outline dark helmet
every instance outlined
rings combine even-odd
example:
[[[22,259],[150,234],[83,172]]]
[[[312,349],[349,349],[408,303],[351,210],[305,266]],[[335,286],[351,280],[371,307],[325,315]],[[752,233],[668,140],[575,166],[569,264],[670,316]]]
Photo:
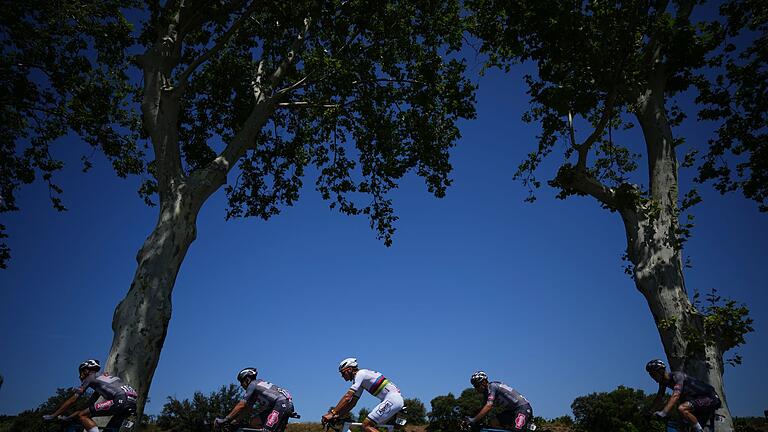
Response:
[[[100,362],[94,359],[90,359],[85,361],[80,364],[78,370],[79,372],[83,372],[83,370],[90,370],[99,371],[101,367],[100,366]]]
[[[665,363],[662,360],[658,359],[653,359],[646,364],[646,371],[649,373],[656,371],[660,369],[665,369],[666,367]]]
[[[256,368],[250,367],[248,367],[243,369],[239,372],[237,376],[237,380],[242,383],[242,381],[246,378],[248,378],[255,379],[258,373]]]
[[[483,382],[487,382],[488,378],[486,373],[483,371],[477,371],[472,374],[470,381],[473,386],[477,386],[479,384]]]

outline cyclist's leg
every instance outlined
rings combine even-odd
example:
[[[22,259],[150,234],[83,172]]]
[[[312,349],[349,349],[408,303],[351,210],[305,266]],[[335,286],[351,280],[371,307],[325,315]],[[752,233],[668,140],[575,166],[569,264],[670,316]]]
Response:
[[[86,410],[80,411],[85,416],[80,416],[81,422],[86,429],[86,432],[99,432],[92,417],[103,417],[112,416],[106,427],[114,430],[118,430],[124,419],[130,415],[136,413],[136,408],[135,399],[127,400],[119,396],[116,399],[97,402]]]
[[[92,418],[93,416],[92,410],[93,406],[82,410],[75,413],[79,421],[87,432],[93,432],[95,427],[95,431],[98,432],[98,429],[95,422]]]
[[[710,424],[710,419],[712,419],[716,410],[720,408],[721,402],[717,396],[705,396],[688,401],[691,406],[691,411],[694,417],[698,420],[700,427],[704,427]],[[696,426],[693,422],[692,425]]]
[[[721,400],[716,396],[699,399],[693,401],[695,409],[695,414],[699,420],[702,427],[709,427],[710,432],[714,430],[714,424],[717,410],[721,407]]]
[[[515,411],[515,418],[512,427],[513,430],[526,430],[528,425],[532,419],[533,416],[531,407],[529,405],[520,408]]]
[[[268,432],[281,432],[286,427],[288,418],[294,409],[292,401],[287,399],[281,399],[276,402],[271,411],[266,416],[262,418],[263,429]]]
[[[694,405],[689,401],[685,401],[678,406],[678,410],[682,417],[692,426],[693,430],[700,430],[701,426],[697,418],[694,413]]]
[[[364,421],[362,426],[363,432],[378,432],[377,425],[385,424],[388,420],[394,416],[403,408],[404,404],[402,396],[398,393],[390,393],[387,397],[372,410]]]
[[[494,417],[498,423],[498,427],[506,429],[510,429],[512,424],[514,426],[516,411],[512,409],[508,409],[498,412]],[[490,422],[489,424],[493,427],[496,423]]]

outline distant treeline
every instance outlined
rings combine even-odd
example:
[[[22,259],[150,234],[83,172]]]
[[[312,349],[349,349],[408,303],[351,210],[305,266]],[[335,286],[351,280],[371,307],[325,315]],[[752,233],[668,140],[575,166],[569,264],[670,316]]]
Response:
[[[540,432],[664,432],[664,425],[649,416],[653,395],[647,395],[641,390],[620,386],[613,391],[594,393],[576,398],[571,405],[573,416],[565,416],[554,419],[534,418]],[[158,416],[144,416],[145,430],[149,432],[208,432],[215,417],[225,416],[242,396],[242,391],[238,386],[231,384],[207,395],[197,391],[190,399],[180,400],[170,396]],[[430,403],[431,409],[428,413],[423,403],[417,399],[406,399],[408,432],[458,432],[461,418],[477,414],[484,402],[473,389],[467,388],[457,397],[451,393],[433,398]],[[35,409],[25,411],[16,416],[0,416],[0,432],[58,431],[58,426],[44,423],[41,415],[51,413],[69,396],[71,389],[61,389]],[[735,432],[768,432],[768,422],[764,417],[735,418]],[[303,418],[302,422],[290,423],[286,432],[323,432],[321,424]],[[355,415],[350,415],[349,420],[362,421],[370,410],[362,406]],[[84,407],[87,398],[80,399],[75,409]],[[259,418],[253,418],[252,422],[257,423]],[[490,425],[495,425],[491,416]],[[535,412],[535,401],[531,401]]]

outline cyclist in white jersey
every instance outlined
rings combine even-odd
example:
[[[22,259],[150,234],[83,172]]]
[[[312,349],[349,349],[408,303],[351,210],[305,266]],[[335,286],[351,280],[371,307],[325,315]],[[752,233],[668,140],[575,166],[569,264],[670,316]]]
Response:
[[[404,404],[403,398],[397,386],[378,372],[366,369],[359,369],[356,358],[348,358],[343,360],[339,366],[339,371],[344,379],[354,382],[335,407],[322,417],[323,424],[351,411],[358,401],[364,389],[382,401],[368,414],[362,425],[364,432],[378,432],[375,426],[383,424],[403,408]]]

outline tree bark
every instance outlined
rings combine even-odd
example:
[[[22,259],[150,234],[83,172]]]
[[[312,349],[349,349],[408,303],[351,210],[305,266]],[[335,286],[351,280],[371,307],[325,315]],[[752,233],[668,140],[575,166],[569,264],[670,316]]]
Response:
[[[650,201],[629,201],[633,204],[618,207],[626,229],[628,257],[634,266],[634,279],[638,290],[643,294],[654,317],[671,369],[675,371],[683,371],[712,385],[721,398],[722,406],[718,413],[724,421],[716,422],[716,432],[733,432],[732,419],[726,402],[723,381],[723,353],[718,347],[705,343],[704,318],[690,301],[685,285],[680,244],[678,238],[679,220],[677,162],[671,128],[667,120],[661,86],[651,87],[639,98],[639,108],[636,113],[646,141],[649,171]]]
[[[154,175],[157,180],[160,211],[158,222],[137,255],[138,267],[128,293],[117,307],[113,319],[114,338],[105,370],[122,378],[139,392],[137,418],[142,419],[145,403],[164,342],[172,312],[171,297],[178,272],[189,247],[196,237],[196,218],[204,202],[225,183],[227,174],[248,149],[255,144],[255,137],[273,113],[276,105],[275,99],[260,91],[255,96],[253,110],[240,130],[217,158],[206,167],[195,170],[188,175],[183,173],[179,156],[178,127],[179,103],[183,88],[168,88],[170,71],[176,49],[161,49],[150,50],[141,60],[145,78],[142,108],[144,126],[149,134],[155,151],[157,169]],[[277,71],[272,74],[276,84],[282,78],[283,72]]]
[[[138,267],[128,293],[116,308],[112,325],[114,337],[105,370],[121,378],[136,389],[139,394],[137,419],[141,419],[152,379],[158,362],[171,316],[171,296],[177,274],[189,247],[196,237],[196,219],[201,202],[192,195],[187,184],[181,183],[161,202],[158,222],[138,253],[137,257]]]

